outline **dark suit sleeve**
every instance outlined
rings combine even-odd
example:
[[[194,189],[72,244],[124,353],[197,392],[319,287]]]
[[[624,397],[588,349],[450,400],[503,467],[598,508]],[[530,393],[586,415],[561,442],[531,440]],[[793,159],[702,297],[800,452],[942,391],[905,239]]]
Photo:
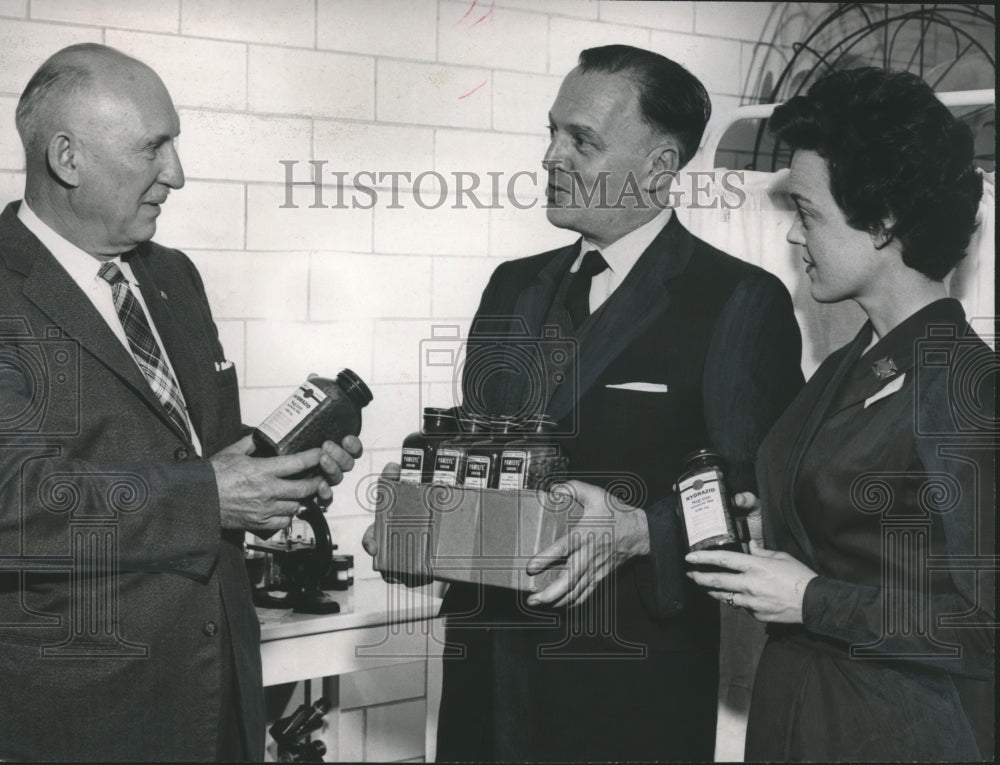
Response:
[[[710,346],[703,378],[704,413],[710,441],[726,460],[729,467],[729,484],[732,491],[757,491],[754,466],[760,444],[778,417],[797,395],[804,383],[801,367],[801,336],[788,292],[778,279],[766,273],[739,284],[720,318]]]
[[[702,379],[704,416],[711,445],[726,459],[729,467],[729,484],[732,491],[757,491],[754,466],[758,447],[774,422],[802,387],[803,381],[800,365],[801,339],[790,296],[781,282],[770,274],[757,272],[737,285],[719,316],[711,338]],[[675,613],[683,607],[686,576],[684,533],[677,515],[677,495],[672,493],[646,509],[650,535],[650,568],[645,576],[640,568],[639,584],[640,592],[649,612],[662,617]]]
[[[18,544],[27,556],[66,556],[71,549],[67,530],[74,525],[103,521],[114,524],[117,541],[117,561],[121,571],[153,571],[168,572],[207,581],[215,565],[220,541],[217,488],[211,464],[199,459],[175,463],[151,460],[87,460],[37,454],[27,450],[18,456],[10,452],[0,463],[0,490],[13,499],[0,516],[0,528],[6,552],[15,552]]]
[[[902,658],[971,677],[992,678],[994,663],[995,598],[996,572],[994,567],[996,490],[995,477],[996,429],[984,425],[996,421],[995,390],[991,384],[984,386],[983,396],[971,405],[959,400],[958,406],[977,409],[979,429],[958,429],[949,405],[971,388],[949,380],[943,372],[920,371],[933,381],[917,393],[920,417],[915,449],[919,465],[914,472],[929,479],[931,490],[919,500],[940,513],[947,567],[942,568],[940,556],[926,578],[927,592],[863,585],[822,576],[810,580],[803,600],[803,620],[807,630],[851,645],[866,646],[886,657]],[[917,602],[927,608],[928,631],[888,628],[885,609]],[[982,345],[978,361],[965,360],[959,370],[996,370],[996,355]],[[932,637],[938,644],[936,648],[929,643]]]

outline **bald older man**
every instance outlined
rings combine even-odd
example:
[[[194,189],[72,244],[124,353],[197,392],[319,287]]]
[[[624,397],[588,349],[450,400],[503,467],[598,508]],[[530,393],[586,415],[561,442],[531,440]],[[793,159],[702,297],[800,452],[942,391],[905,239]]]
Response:
[[[224,355],[199,275],[185,254],[151,243],[162,204],[185,182],[175,143],[181,126],[167,89],[149,66],[102,45],[86,44],[63,49],[47,60],[29,81],[16,110],[17,127],[25,148],[27,173],[24,200],[10,204],[0,216],[0,677],[0,760],[261,760],[265,735],[257,622],[242,561],[243,532],[281,529],[304,498],[317,493],[325,500],[362,450],[356,439],[287,457],[255,460],[240,419],[236,372]],[[306,479],[292,477],[318,465],[323,475]]]

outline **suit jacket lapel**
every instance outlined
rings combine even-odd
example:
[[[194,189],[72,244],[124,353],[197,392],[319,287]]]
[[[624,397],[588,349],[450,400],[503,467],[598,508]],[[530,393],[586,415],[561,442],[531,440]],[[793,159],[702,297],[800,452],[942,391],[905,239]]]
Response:
[[[505,358],[504,367],[508,369],[523,369],[524,359],[520,354],[524,349],[509,341],[513,338],[523,337],[528,344],[542,336],[542,328],[562,276],[569,268],[579,252],[579,240],[557,252],[547,265],[538,272],[534,279],[519,292],[514,302],[513,315],[501,318],[507,320],[505,331],[499,332],[495,327],[478,338],[479,343],[496,343],[502,348]],[[519,411],[525,400],[537,400],[529,388],[533,383],[525,374],[506,376],[502,394],[501,411]]]
[[[899,324],[860,357],[859,362],[844,381],[834,404],[834,411],[839,411],[864,401],[912,370],[915,363],[916,346],[920,340],[934,337],[930,327],[934,325],[954,326],[958,332],[965,323],[965,315],[960,303],[952,298],[938,300],[926,306]]]
[[[799,471],[806,452],[820,427],[827,418],[839,392],[871,338],[871,325],[867,322],[847,348],[826,384],[818,394],[811,411],[800,431],[791,452],[782,492],[781,506],[784,510],[785,521],[789,530],[806,557],[803,562],[816,568],[817,564],[812,544],[796,510],[795,487]]]
[[[880,390],[890,384],[901,375],[909,371],[912,366],[912,356],[909,362],[897,367],[895,372],[884,378],[879,378],[873,368],[875,361],[885,355],[877,353],[871,354],[864,354],[864,358],[856,358],[855,367],[841,380],[841,388],[836,394],[830,406],[828,416],[832,416],[841,411],[857,404],[876,394]]]
[[[669,281],[686,267],[693,253],[695,239],[680,223],[675,214],[640,257],[623,282],[600,308],[580,339],[577,385],[563,384],[555,389],[547,410],[554,418],[560,419],[569,413],[577,402],[593,385],[599,376],[630,343],[663,315],[670,303]]]
[[[563,274],[568,270],[579,253],[580,240],[558,252],[538,274],[535,279],[522,290],[515,303],[515,315],[523,320],[530,336],[537,337],[541,336],[541,329]]]
[[[0,227],[3,234],[0,249],[9,268],[25,275],[23,294],[51,319],[53,324],[116,375],[151,407],[163,421],[175,428],[135,361],[78,286],[52,255],[16,217],[16,203],[12,203],[4,211]]]

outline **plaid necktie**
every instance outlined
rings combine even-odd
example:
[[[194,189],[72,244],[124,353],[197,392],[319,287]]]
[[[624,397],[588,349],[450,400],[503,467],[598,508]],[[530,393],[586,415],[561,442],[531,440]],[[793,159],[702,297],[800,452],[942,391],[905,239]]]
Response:
[[[590,250],[584,256],[580,267],[576,273],[572,275],[566,298],[566,306],[570,315],[574,330],[578,330],[590,315],[589,296],[593,277],[610,267],[598,250]]]
[[[185,415],[186,406],[179,386],[165,362],[142,307],[131,291],[119,267],[113,261],[101,265],[98,275],[110,284],[116,309],[133,355],[158,400],[162,403],[169,417],[190,440],[190,435]]]

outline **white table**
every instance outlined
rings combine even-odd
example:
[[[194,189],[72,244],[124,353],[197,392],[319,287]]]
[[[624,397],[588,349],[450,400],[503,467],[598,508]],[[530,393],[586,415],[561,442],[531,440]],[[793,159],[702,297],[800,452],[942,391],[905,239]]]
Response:
[[[403,662],[430,655],[440,655],[440,650],[428,652],[428,642],[443,638],[443,626],[437,617],[442,601],[428,592],[428,588],[409,589],[400,585],[389,585],[378,579],[356,580],[353,587],[342,593],[334,591],[327,593],[341,605],[341,613],[326,615],[308,615],[273,609],[257,609],[261,619],[261,649],[264,686],[322,677],[340,675],[359,670]]]

